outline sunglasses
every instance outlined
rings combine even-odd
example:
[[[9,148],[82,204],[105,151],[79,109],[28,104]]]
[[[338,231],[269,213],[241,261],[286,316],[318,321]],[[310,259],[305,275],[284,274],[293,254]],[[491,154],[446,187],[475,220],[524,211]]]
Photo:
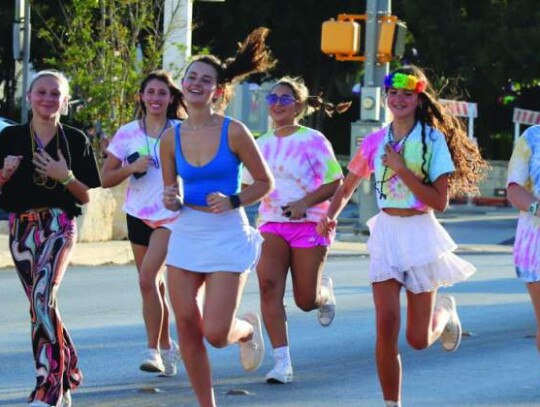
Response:
[[[297,101],[296,100],[292,95],[286,94],[279,96],[277,94],[271,93],[266,96],[266,100],[268,105],[272,106],[278,103],[279,102],[281,106],[288,106],[295,103]]]

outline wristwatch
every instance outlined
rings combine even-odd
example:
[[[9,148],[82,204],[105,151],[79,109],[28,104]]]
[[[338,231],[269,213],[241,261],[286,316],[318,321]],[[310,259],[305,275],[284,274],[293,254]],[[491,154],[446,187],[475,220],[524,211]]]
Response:
[[[528,211],[531,215],[536,216],[537,211],[540,204],[540,202],[538,201],[534,201],[529,205],[528,210]]]

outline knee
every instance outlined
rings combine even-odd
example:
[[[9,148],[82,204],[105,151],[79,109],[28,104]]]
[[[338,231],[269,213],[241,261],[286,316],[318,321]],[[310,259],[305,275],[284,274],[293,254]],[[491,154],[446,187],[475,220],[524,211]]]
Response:
[[[266,303],[271,302],[276,299],[281,301],[282,299],[280,297],[277,284],[274,280],[264,279],[260,279],[259,282],[260,295],[261,301]]]
[[[309,312],[319,307],[315,304],[315,298],[313,297],[297,296],[299,297],[295,297],[295,302],[298,308],[305,312]]]
[[[397,340],[399,332],[400,320],[400,314],[396,312],[392,311],[386,311],[377,311],[377,335],[378,341],[389,341],[393,343],[398,341]]]
[[[429,339],[427,333],[423,333],[416,330],[410,329],[412,330],[408,330],[406,335],[407,341],[412,348],[416,350],[421,350],[426,349],[429,345]]]
[[[228,330],[220,327],[215,327],[217,326],[212,327],[204,326],[204,336],[208,343],[212,346],[216,348],[223,348],[229,344],[228,335],[229,334]]]
[[[139,285],[140,289],[143,294],[149,293],[157,291],[158,287],[158,285],[155,277],[154,276],[150,276],[149,273],[144,273],[142,269],[139,276]]]

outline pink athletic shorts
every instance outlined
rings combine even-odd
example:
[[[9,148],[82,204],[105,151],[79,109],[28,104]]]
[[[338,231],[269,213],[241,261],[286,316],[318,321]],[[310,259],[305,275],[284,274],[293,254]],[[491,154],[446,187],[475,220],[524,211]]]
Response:
[[[314,222],[268,222],[261,225],[259,229],[261,233],[271,233],[279,236],[287,242],[291,248],[309,248],[319,246],[330,246],[334,239],[335,233],[328,237],[322,236],[317,233],[316,228],[317,224]]]

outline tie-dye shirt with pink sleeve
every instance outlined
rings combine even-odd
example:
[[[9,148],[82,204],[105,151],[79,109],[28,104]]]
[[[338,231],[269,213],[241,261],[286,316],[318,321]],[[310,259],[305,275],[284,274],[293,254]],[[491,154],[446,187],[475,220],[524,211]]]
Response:
[[[148,166],[146,174],[139,178],[129,177],[123,209],[127,214],[146,221],[152,221],[157,226],[161,220],[167,223],[178,216],[178,212],[173,212],[166,209],[162,201],[163,191],[163,184],[159,153],[160,139],[146,136],[138,120],[122,125],[116,133],[107,147],[107,151],[121,161],[123,166],[128,165],[127,157],[136,152],[143,156],[150,155],[153,162]],[[180,122],[177,120],[170,120],[170,125],[174,126]]]
[[[514,183],[520,185],[533,194],[540,201],[540,126],[533,126],[528,128],[516,142],[509,163],[507,185]],[[540,281],[540,218],[521,210],[519,215],[514,246],[514,259],[517,276],[526,283]]]
[[[430,209],[427,205],[420,201],[397,175],[394,171],[382,163],[382,157],[384,153],[384,147],[390,142],[394,149],[402,154],[407,168],[411,171],[420,179],[425,179],[424,170],[427,174],[427,181],[432,183],[442,175],[452,173],[455,169],[444,135],[435,129],[425,124],[425,151],[422,139],[422,125],[418,122],[408,135],[396,143],[392,138],[388,127],[375,131],[363,139],[357,151],[348,166],[349,171],[362,178],[369,178],[373,172],[375,180],[375,193],[379,208],[398,208],[415,209],[421,211],[426,211]]]
[[[329,200],[308,208],[304,219],[295,221],[283,216],[281,207],[298,200],[313,192],[323,185],[342,179],[343,175],[340,165],[335,156],[332,146],[326,137],[318,131],[301,125],[297,132],[285,137],[276,137],[273,131],[266,133],[257,139],[257,144],[275,179],[275,189],[262,200],[259,208],[258,225],[268,222],[318,222],[325,214],[329,205]],[[253,180],[249,172],[244,171],[242,183],[251,184]]]

